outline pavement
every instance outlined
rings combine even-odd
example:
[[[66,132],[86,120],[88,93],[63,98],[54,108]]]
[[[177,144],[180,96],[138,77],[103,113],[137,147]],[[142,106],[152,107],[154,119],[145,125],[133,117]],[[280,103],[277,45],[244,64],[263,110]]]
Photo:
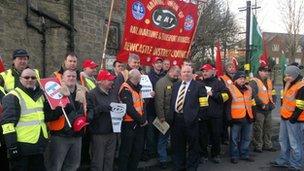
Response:
[[[200,164],[197,171],[286,171],[289,169],[283,168],[279,168],[271,167],[269,163],[276,158],[279,154],[279,150],[276,152],[268,152],[258,153],[250,152],[251,156],[255,159],[255,162],[248,162],[239,160],[239,163],[235,164],[230,163],[230,160],[228,152],[228,145],[222,145],[222,154],[221,163],[216,164],[209,160],[206,164]],[[273,136],[272,138],[273,146],[278,149],[280,148],[279,145],[278,140],[280,117],[279,111],[280,105],[280,101],[279,90],[282,89],[282,86],[275,86],[278,93],[277,104],[276,102],[276,107],[272,112],[273,125],[272,128]],[[168,168],[163,170],[159,168],[157,158],[154,158],[148,161],[141,161],[138,166],[140,171],[168,171],[172,170],[172,160],[168,164]]]
[[[222,156],[220,164],[216,164],[209,160],[207,163],[199,165],[198,171],[284,171],[288,169],[284,168],[279,168],[271,167],[269,163],[276,158],[279,154],[279,150],[276,152],[269,152],[257,153],[251,152],[251,156],[255,159],[255,162],[248,162],[240,160],[238,164],[234,164],[230,163],[230,160],[228,152],[228,146],[223,144],[222,149]],[[272,112],[273,125],[272,129],[273,135],[272,139],[274,147],[278,149],[280,148],[278,141],[279,129],[279,124],[281,119],[279,114],[280,104],[280,95],[279,93],[283,86],[274,86],[277,91],[278,98],[277,99],[276,108]],[[145,162],[140,162],[139,165],[140,170],[145,171],[158,171],[162,170],[158,166],[158,162],[156,158],[155,158]],[[169,162],[167,169],[163,169],[163,171],[167,171],[172,170],[172,162]]]

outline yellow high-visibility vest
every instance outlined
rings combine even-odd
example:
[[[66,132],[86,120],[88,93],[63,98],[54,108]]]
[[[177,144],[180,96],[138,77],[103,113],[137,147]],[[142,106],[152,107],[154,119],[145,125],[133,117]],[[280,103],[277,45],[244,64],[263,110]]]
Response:
[[[42,95],[36,102],[21,89],[17,87],[17,88],[8,93],[15,96],[19,99],[20,111],[20,117],[17,124],[11,123],[7,123],[2,125],[4,135],[9,133],[16,132],[17,137],[17,141],[20,142],[34,144],[38,142],[41,132],[42,130],[43,137],[48,138],[47,128],[45,123],[44,121],[45,115],[44,117],[43,105],[44,99]]]
[[[9,92],[14,89],[16,85],[15,84],[15,79],[13,75],[12,74],[12,69],[9,69],[1,73],[0,74],[2,77],[4,81],[4,86],[3,86],[5,91],[8,92]],[[40,78],[39,75],[39,71],[35,69],[34,70],[36,74],[37,80],[41,79]]]

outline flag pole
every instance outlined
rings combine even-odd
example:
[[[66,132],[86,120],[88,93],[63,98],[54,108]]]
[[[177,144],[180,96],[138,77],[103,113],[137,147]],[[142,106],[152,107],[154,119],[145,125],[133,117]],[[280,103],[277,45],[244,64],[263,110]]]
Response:
[[[103,50],[101,62],[101,67],[102,69],[106,69],[106,65],[104,64],[106,64],[105,57],[106,46],[107,44],[109,31],[111,22],[113,9],[114,3],[115,0],[112,0],[111,2],[111,6],[108,19],[107,27],[106,32],[105,39],[103,47]]]
[[[246,3],[246,44],[245,63],[244,68],[246,73],[246,77],[248,81],[249,80],[250,74],[252,71],[252,66],[250,66],[251,54],[250,43],[251,23],[251,1],[249,0]]]

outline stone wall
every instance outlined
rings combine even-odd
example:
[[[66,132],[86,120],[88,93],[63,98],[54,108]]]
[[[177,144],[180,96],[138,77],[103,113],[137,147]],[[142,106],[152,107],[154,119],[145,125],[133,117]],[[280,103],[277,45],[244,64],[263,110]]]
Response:
[[[19,48],[25,48],[30,54],[30,62],[31,66],[41,69],[42,55],[42,35],[33,29],[28,27],[25,21],[25,18],[27,13],[26,0],[0,0],[0,51],[7,67],[10,67],[11,59],[11,55],[14,49]],[[80,63],[85,58],[91,58],[99,62],[102,55],[102,51],[105,32],[105,22],[108,18],[108,14],[110,9],[110,4],[109,0],[74,0],[74,26],[78,32],[75,32],[75,52],[78,54]],[[29,16],[31,23],[41,30],[42,21],[44,21],[47,27],[46,36],[46,66],[47,76],[55,70],[61,65],[65,54],[69,51],[69,31],[50,20],[39,17],[31,11],[29,11]],[[64,22],[69,24],[69,4],[70,0],[29,0],[31,5]],[[115,0],[115,4],[114,8],[112,21],[116,22],[120,37],[122,34],[125,9],[125,0]],[[112,49],[106,51],[114,56],[117,51],[117,46]],[[120,41],[121,36],[120,39],[114,39]]]

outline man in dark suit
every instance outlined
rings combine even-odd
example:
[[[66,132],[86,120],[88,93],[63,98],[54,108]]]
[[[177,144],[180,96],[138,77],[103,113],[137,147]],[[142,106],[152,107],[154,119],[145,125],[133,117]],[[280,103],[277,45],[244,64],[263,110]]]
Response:
[[[199,162],[199,123],[200,118],[206,111],[208,104],[206,89],[199,83],[193,80],[193,69],[189,66],[183,66],[181,70],[181,82],[174,83],[173,88],[170,109],[174,116],[172,126],[172,146],[173,152],[174,170],[196,170]],[[186,160],[186,148],[188,145],[188,157]]]

